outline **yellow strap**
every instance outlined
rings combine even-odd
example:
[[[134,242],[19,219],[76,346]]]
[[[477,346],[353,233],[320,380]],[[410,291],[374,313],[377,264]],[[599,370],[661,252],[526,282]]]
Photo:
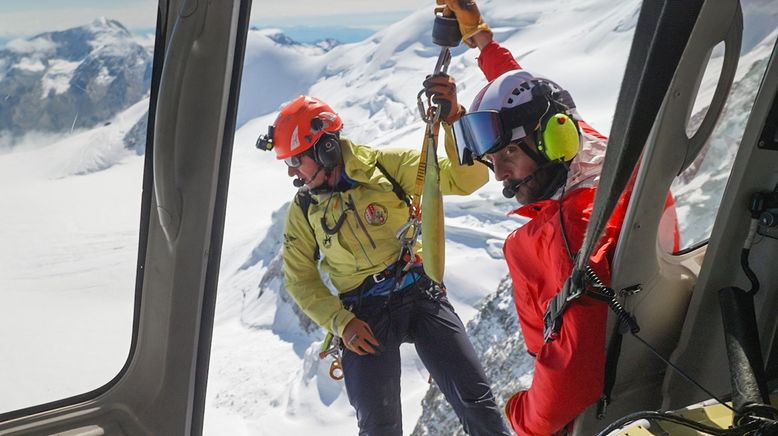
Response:
[[[416,182],[413,194],[413,201],[411,214],[419,218],[421,210],[420,206],[421,202],[421,198],[425,181],[427,167],[427,163],[429,156],[430,149],[435,150],[437,149],[437,139],[440,127],[440,120],[431,125],[427,124],[422,146],[422,150],[416,177]],[[429,141],[432,141],[432,147],[428,147]]]
[[[440,125],[436,122],[433,128],[435,132],[425,147],[428,154],[427,168],[421,206],[422,211],[421,230],[422,244],[424,252],[424,271],[435,283],[443,283],[445,260],[445,238],[443,208],[442,197],[440,189],[440,174],[437,159],[437,131]]]

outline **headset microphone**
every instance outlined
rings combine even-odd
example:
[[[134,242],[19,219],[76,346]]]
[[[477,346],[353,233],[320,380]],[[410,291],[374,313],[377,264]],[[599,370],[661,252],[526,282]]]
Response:
[[[304,186],[305,182],[301,179],[299,178],[295,178],[292,182],[294,186],[299,188]],[[316,172],[311,176],[309,180],[312,181],[315,179],[323,168],[324,167],[320,164]],[[327,171],[324,172],[327,173]]]
[[[511,198],[515,196],[521,186],[527,183],[536,177],[534,172],[528,176],[519,180],[510,182],[509,184],[505,185],[502,191],[503,196],[507,198]]]
[[[502,193],[505,198],[513,198],[515,195],[518,187],[512,183],[509,185],[507,185],[503,187]]]

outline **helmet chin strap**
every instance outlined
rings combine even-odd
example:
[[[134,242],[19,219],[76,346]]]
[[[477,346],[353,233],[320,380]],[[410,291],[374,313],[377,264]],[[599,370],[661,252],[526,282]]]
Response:
[[[547,165],[552,162],[543,154],[540,151],[534,150],[524,141],[519,141],[517,144],[525,154],[531,158],[539,167],[539,169]],[[537,137],[535,135],[535,140],[537,144]]]
[[[530,148],[528,144],[522,140],[517,142],[517,144],[523,152],[535,162],[539,167],[530,175],[517,181],[512,182],[504,187],[502,192],[505,198],[510,198],[514,197],[520,188],[520,187],[534,179],[538,173],[540,171],[557,162],[549,161],[545,156],[538,151]]]
[[[311,178],[311,180],[315,179],[318,174],[323,170],[325,174],[325,179],[321,186],[318,187],[311,190],[311,192],[317,194],[326,193],[330,193],[335,192],[338,188],[338,184],[336,181],[335,185],[331,185],[329,180],[334,170],[338,167],[326,167],[320,164],[317,170]]]
[[[559,189],[564,186],[567,180],[569,165],[563,162],[557,161],[551,163],[557,165],[549,165],[550,170],[554,171],[553,177],[546,185],[545,189],[539,193],[537,201],[551,198]]]

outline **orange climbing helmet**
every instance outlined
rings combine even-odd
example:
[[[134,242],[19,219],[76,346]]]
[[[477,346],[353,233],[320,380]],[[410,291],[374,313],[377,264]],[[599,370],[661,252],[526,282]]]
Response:
[[[314,146],[324,133],[335,134],[341,130],[343,126],[342,118],[326,103],[316,98],[308,96],[299,96],[286,105],[280,112],[274,123],[269,129],[268,134],[260,137],[257,143],[257,147],[264,150],[274,150],[279,160],[285,159],[302,153]]]

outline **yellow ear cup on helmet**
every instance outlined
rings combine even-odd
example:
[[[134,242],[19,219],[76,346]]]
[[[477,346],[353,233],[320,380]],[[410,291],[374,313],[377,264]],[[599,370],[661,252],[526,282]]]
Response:
[[[572,160],[577,154],[579,147],[579,133],[575,123],[567,114],[561,113],[557,113],[550,118],[541,133],[541,140],[538,146],[539,150],[547,156],[550,161],[561,160],[566,162]]]

